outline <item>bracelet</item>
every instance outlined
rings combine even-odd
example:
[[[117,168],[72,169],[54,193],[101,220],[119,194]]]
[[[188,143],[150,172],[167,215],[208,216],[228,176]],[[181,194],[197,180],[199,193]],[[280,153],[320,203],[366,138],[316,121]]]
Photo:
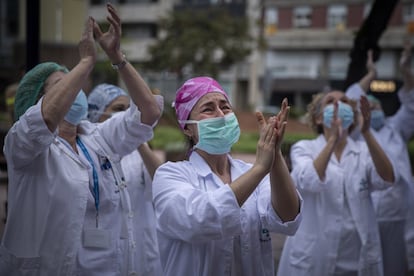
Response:
[[[116,64],[111,64],[113,69],[118,70],[122,69],[127,63],[126,57],[124,53],[123,55],[123,59],[120,63]]]

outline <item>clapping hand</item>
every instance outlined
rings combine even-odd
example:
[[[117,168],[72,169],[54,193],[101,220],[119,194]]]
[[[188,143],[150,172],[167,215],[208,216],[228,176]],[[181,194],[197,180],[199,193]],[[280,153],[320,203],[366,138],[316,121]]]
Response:
[[[78,45],[78,49],[80,56],[81,60],[86,59],[90,59],[94,65],[96,60],[97,50],[96,52],[96,47],[93,35],[93,28],[94,22],[95,22],[93,18],[89,17],[85,24],[85,27]]]
[[[370,126],[370,118],[371,114],[369,101],[368,100],[365,96],[361,96],[360,103],[360,108],[363,120],[362,121],[361,132],[362,134],[369,130]]]
[[[97,40],[101,47],[105,52],[113,64],[118,64],[123,61],[123,57],[120,49],[121,29],[121,21],[116,9],[112,4],[108,3],[107,5],[107,9],[109,13],[109,16],[107,16],[107,19],[110,24],[109,28],[106,32],[102,32],[100,27],[95,21],[94,28],[94,34]]]
[[[286,98],[282,102],[281,111],[276,115],[270,117],[266,122],[266,120],[261,112],[257,112],[256,115],[260,131],[260,135],[259,140],[257,145],[256,160],[260,162],[265,167],[269,169],[273,162],[274,156],[275,154],[279,154],[283,140],[284,135],[286,127],[289,110],[288,102]]]

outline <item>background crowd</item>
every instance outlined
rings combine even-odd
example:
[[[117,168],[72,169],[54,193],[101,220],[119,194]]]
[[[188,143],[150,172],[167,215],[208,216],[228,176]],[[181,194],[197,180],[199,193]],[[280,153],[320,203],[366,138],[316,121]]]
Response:
[[[317,135],[315,139],[299,141],[292,146],[288,165],[281,149],[287,125],[290,107],[286,98],[280,103],[281,111],[271,116],[256,112],[257,127],[259,134],[254,162],[248,163],[231,157],[231,148],[240,138],[240,126],[226,92],[216,80],[205,75],[187,79],[177,91],[173,106],[179,128],[188,140],[187,157],[184,161],[163,163],[154,153],[148,143],[163,111],[162,96],[154,95],[137,70],[127,60],[121,49],[122,22],[113,4],[107,4],[109,29],[103,30],[91,16],[87,20],[78,46],[80,58],[76,66],[70,69],[54,62],[41,63],[25,73],[17,88],[13,105],[13,124],[5,138],[4,149],[9,178],[7,224],[0,244],[0,275],[275,275],[270,232],[288,235],[277,270],[277,275],[407,275],[414,272],[414,186],[407,145],[414,132],[414,76],[411,69],[411,46],[408,42],[401,55],[400,67],[404,80],[398,95],[402,106],[394,115],[386,118],[379,100],[367,93],[370,84],[377,74],[371,51],[367,53],[367,75],[344,91],[332,90],[315,95],[307,110],[309,123]],[[97,60],[97,46],[103,51],[127,89],[108,83],[99,84],[87,94],[83,91]]]

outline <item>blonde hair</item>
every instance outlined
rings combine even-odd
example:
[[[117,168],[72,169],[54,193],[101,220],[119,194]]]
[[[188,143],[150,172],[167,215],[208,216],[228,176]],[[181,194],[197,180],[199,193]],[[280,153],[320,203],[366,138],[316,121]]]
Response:
[[[309,126],[318,134],[323,133],[323,125],[317,122],[318,117],[323,114],[323,110],[322,105],[324,97],[330,92],[320,92],[312,96],[312,100],[307,106],[306,120]],[[358,120],[357,120],[359,112],[357,108],[357,102],[350,99],[349,104],[352,108],[354,115],[353,122],[351,126],[349,127],[348,131],[350,134],[358,123]],[[334,91],[329,91],[332,92]]]

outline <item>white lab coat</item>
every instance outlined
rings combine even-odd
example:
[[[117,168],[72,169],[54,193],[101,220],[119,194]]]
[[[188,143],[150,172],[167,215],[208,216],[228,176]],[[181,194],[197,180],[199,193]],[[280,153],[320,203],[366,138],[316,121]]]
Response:
[[[392,184],[384,181],[377,173],[365,143],[361,142],[356,142],[349,138],[339,163],[333,154],[328,164],[325,175],[325,180],[321,181],[314,167],[313,162],[326,144],[325,136],[321,135],[313,140],[302,140],[293,145],[291,150],[292,170],[291,174],[303,198],[302,221],[296,234],[286,239],[279,264],[278,276],[311,276],[332,275],[337,261],[341,231],[340,225],[343,217],[344,199],[343,189],[345,188],[351,216],[354,220],[361,243],[359,264],[357,268],[360,276],[377,276],[382,275],[382,262],[379,235],[370,193],[375,188],[385,188]]]
[[[404,241],[396,242],[395,232],[391,237],[383,237],[383,242],[388,243],[387,248],[393,249],[384,251],[384,254],[391,254],[389,267],[395,264],[392,258],[401,259],[406,258],[406,252],[407,252],[410,269],[414,269],[414,210],[409,206],[410,201],[414,201],[414,183],[412,175],[411,164],[408,152],[407,145],[414,133],[414,91],[407,92],[401,89],[398,93],[401,105],[398,111],[393,115],[386,118],[384,126],[377,131],[372,129],[372,133],[389,157],[394,160],[396,168],[401,176],[395,185],[384,190],[374,191],[372,197],[377,218],[380,223],[390,223],[397,227],[396,221],[403,228],[397,231],[401,233],[401,237],[406,236],[405,248]],[[358,100],[365,93],[357,82],[347,90],[346,94],[349,98]],[[406,226],[404,235],[404,223]]]
[[[122,158],[121,162],[126,181],[130,183],[128,187],[133,211],[136,210],[135,218],[135,235],[140,238],[135,240],[137,249],[136,255],[137,269],[137,275],[154,276],[159,276],[163,275],[161,266],[159,250],[156,229],[156,225],[154,207],[152,201],[152,180],[138,151],[136,150],[130,154]],[[136,185],[132,190],[130,185]]]
[[[8,190],[8,215],[0,250],[0,275],[75,275],[77,268],[77,255],[82,245],[82,234],[87,205],[91,199],[90,183],[91,167],[76,154],[53,133],[49,131],[41,115],[41,101],[30,109],[15,123],[6,136],[4,150],[8,166],[9,185]],[[104,152],[97,145],[95,137],[102,135],[108,146],[120,157],[130,153],[140,144],[152,138],[153,132],[151,126],[140,123],[140,112],[131,101],[131,107],[122,115],[116,116],[100,124],[94,124],[83,120],[79,126],[79,135],[95,162]],[[87,275],[99,272],[99,275],[121,275],[121,270],[127,271],[118,261],[127,258],[127,251],[119,252],[121,226],[115,223],[111,229],[111,246],[112,253],[106,262],[98,262],[100,267]],[[114,192],[109,201],[103,198],[100,218],[102,222],[114,215],[120,217],[127,215],[122,208],[111,207],[111,201],[118,205],[120,194]],[[98,165],[99,186],[116,190],[114,176],[109,170],[105,171],[100,170]],[[114,208],[120,213],[114,214]],[[129,262],[129,267],[136,265]],[[117,157],[111,156],[111,160]]]
[[[407,214],[407,206],[408,196],[414,192],[414,184],[412,181],[411,165],[408,153],[407,145],[414,132],[414,91],[407,93],[401,90],[398,93],[401,103],[401,107],[395,114],[386,118],[384,126],[378,130],[370,129],[373,135],[386,153],[395,163],[400,177],[396,184],[384,190],[374,191],[372,195],[378,221],[405,221]],[[366,94],[357,82],[347,90],[346,94],[349,98],[359,100],[361,96]],[[357,138],[363,140],[361,136]]]
[[[157,220],[161,258],[165,275],[195,275],[199,276],[220,275],[230,275],[234,254],[242,256],[236,260],[235,267],[239,269],[240,276],[274,275],[274,263],[270,238],[267,231],[291,235],[295,233],[300,221],[300,214],[292,221],[283,223],[273,209],[270,200],[270,183],[267,175],[244,204],[240,208],[235,196],[229,185],[224,184],[211,170],[208,165],[198,153],[192,152],[189,161],[175,162],[169,162],[158,168],[153,183],[153,196]],[[234,181],[252,166],[240,160],[236,160],[228,156],[231,166],[231,176]],[[234,241],[239,241],[240,236],[240,250],[233,250]]]

